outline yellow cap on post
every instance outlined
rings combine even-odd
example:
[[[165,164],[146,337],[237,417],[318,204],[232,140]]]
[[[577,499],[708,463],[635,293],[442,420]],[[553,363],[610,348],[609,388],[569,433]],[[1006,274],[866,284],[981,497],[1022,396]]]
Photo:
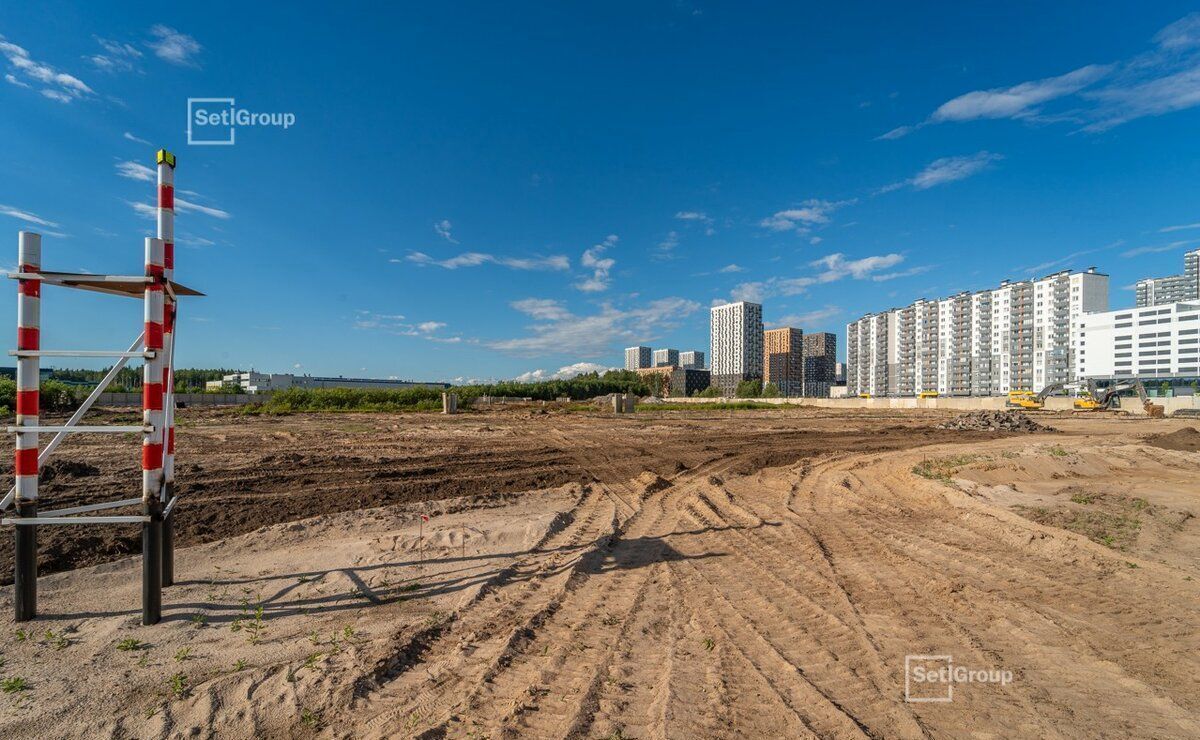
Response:
[[[160,164],[165,163],[170,167],[174,168],[176,164],[176,160],[175,155],[164,149],[159,149],[156,155],[156,163]]]

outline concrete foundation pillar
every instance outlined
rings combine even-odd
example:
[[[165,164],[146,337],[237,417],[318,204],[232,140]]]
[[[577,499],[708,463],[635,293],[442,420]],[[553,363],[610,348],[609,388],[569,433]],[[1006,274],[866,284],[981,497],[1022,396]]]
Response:
[[[442,396],[443,410],[442,414],[457,414],[457,394],[451,393],[443,393]]]

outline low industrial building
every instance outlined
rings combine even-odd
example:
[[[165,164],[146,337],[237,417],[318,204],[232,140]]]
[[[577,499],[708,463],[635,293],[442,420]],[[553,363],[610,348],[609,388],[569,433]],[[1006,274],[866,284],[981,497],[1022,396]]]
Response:
[[[391,379],[372,379],[265,373],[250,371],[225,375],[220,381],[207,381],[205,390],[219,390],[228,386],[237,386],[247,393],[258,393],[285,390],[289,388],[345,388],[383,390],[393,390],[418,387],[439,388],[449,388],[452,384],[441,382],[427,382]]]
[[[1084,315],[1077,320],[1077,379],[1127,379],[1138,378],[1144,381],[1167,379],[1194,379],[1200,375],[1200,302],[1183,302]]]
[[[673,366],[646,368],[638,370],[639,375],[644,376],[655,374],[663,376],[665,380],[662,391],[664,397],[687,397],[692,396],[708,388],[711,381],[711,375],[708,370]]]

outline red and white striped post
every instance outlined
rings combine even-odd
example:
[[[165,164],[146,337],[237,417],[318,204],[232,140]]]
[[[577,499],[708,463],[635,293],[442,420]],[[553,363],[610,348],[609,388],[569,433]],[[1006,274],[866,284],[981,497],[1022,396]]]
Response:
[[[144,348],[150,356],[145,359],[143,378],[143,423],[145,427],[142,450],[143,489],[142,496],[143,514],[149,518],[143,525],[143,625],[157,624],[161,617],[162,562],[162,511],[164,406],[163,363],[164,319],[164,289],[163,240],[149,237],[145,241],[145,272],[147,279],[144,295]]]
[[[165,397],[164,409],[162,502],[164,507],[174,498],[174,448],[175,440],[173,371],[174,367],[173,340],[176,312],[176,301],[164,292],[162,384]],[[174,155],[164,149],[156,153],[157,173],[157,236],[163,243],[163,277],[166,282],[173,280],[174,258]],[[174,581],[174,538],[173,517],[168,516],[162,524],[162,584],[169,587]]]
[[[37,525],[20,525],[15,527],[14,590],[15,621],[26,621],[35,617],[37,594]],[[39,436],[37,431],[17,431],[15,447],[15,491],[16,511],[21,518],[37,516],[39,470],[38,460]],[[16,427],[35,427],[39,425],[40,361],[39,355],[25,356],[18,353],[16,375]],[[17,350],[40,351],[40,279],[18,279]],[[41,236],[35,233],[20,231],[18,271],[22,273],[38,273],[41,267]]]

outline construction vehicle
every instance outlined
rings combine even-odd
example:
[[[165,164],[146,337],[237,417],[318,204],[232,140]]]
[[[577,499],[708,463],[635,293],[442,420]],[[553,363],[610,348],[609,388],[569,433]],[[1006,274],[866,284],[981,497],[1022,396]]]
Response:
[[[1038,399],[1036,394],[1029,390],[1014,390],[1009,391],[1006,402],[1006,406],[1012,408],[1019,408],[1029,410],[1042,409],[1042,403]]]
[[[1137,394],[1144,410],[1152,418],[1163,418],[1165,414],[1163,405],[1152,403],[1142,382],[1136,378],[1132,380],[1120,381],[1102,389],[1093,380],[1090,384],[1091,393],[1102,409],[1111,410],[1120,407],[1120,393],[1129,390],[1134,390]]]
[[[1095,386],[1094,382],[1087,382],[1080,381],[1071,383],[1056,383],[1045,386],[1035,397],[1033,401],[1037,404],[1035,408],[1043,408],[1046,398],[1059,391],[1074,391],[1073,408],[1077,411],[1093,411],[1102,410],[1102,406],[1097,400],[1094,391]]]
[[[921,399],[934,398],[939,398],[939,392],[935,390],[925,390],[918,393],[917,397]]]
[[[871,394],[863,392],[864,393],[859,393],[857,397],[865,399],[869,399],[872,397]]]

